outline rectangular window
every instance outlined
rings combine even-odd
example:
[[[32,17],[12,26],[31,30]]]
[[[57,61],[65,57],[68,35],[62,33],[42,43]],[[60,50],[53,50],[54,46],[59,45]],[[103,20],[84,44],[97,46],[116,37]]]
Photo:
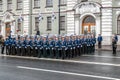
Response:
[[[35,17],[35,31],[39,30],[39,17]]]
[[[18,31],[21,31],[21,23],[22,22],[18,21]]]
[[[40,8],[40,0],[34,0],[34,7],[36,8]]]
[[[12,0],[7,0],[7,10],[12,10]]]
[[[22,0],[17,0],[17,9],[22,9],[23,4],[22,6]]]
[[[66,0],[60,0],[60,5],[66,5]]]
[[[0,11],[2,11],[2,0],[0,0]]]
[[[120,20],[118,20],[118,23],[117,34],[120,34]]]
[[[52,18],[51,17],[47,17],[47,30],[51,30],[52,26],[52,21],[51,20]]]
[[[2,21],[0,19],[0,33],[1,31],[2,27],[1,23],[2,25]]]
[[[53,0],[46,0],[46,6],[48,7],[52,7],[53,5]]]
[[[65,30],[65,16],[60,16],[60,30]]]

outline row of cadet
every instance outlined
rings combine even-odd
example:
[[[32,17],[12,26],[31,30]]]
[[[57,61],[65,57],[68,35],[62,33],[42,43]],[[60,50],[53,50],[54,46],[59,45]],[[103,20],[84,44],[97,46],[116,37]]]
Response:
[[[73,58],[79,56],[83,54],[91,54],[95,52],[95,48],[96,38],[92,35],[83,35],[81,36],[73,35],[71,36],[63,36],[55,37],[57,36],[47,37],[49,36],[45,37],[41,37],[43,36],[37,37],[39,36],[32,37],[34,36],[27,37],[29,36],[21,37],[19,36],[15,38],[11,38],[11,36],[10,36],[4,41],[6,49],[6,51],[5,51],[7,55],[11,55],[26,56],[40,57],[49,58],[58,58],[56,59],[61,58],[63,59],[68,58]],[[2,48],[2,52],[4,52],[4,45]]]

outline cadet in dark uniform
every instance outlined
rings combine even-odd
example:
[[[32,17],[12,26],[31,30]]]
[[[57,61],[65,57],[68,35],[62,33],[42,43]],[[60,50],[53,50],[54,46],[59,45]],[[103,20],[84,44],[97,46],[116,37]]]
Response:
[[[72,40],[70,36],[68,36],[67,39],[67,49],[68,47],[67,54],[67,58],[71,58],[72,56]]]
[[[96,40],[95,36],[92,35],[92,39],[93,47],[92,53],[94,53],[95,52],[95,48]]]
[[[16,38],[16,42],[15,46],[16,50],[16,55],[19,55],[20,57],[21,51],[21,43],[20,38]]]
[[[47,37],[44,37],[44,39],[43,44],[44,42],[43,47],[43,57],[47,57],[48,56],[48,52],[49,42]]]
[[[38,51],[38,56],[39,58],[43,56],[43,45],[44,45],[43,41],[43,37],[41,36],[38,41],[38,48],[39,46]]]
[[[58,38],[59,37],[56,37],[55,44],[55,53],[56,59],[58,59],[60,54],[59,55],[59,50],[60,44]]]
[[[85,35],[83,38],[83,54],[86,54],[87,52],[87,37]]]
[[[83,54],[83,50],[82,41],[82,36],[79,36],[78,42],[79,41],[78,43],[80,48],[79,49],[79,54],[82,55]]]
[[[7,56],[9,53],[9,41],[7,37],[5,41],[6,51]]]
[[[31,38],[27,37],[26,44],[26,56],[30,56],[30,49],[31,51],[30,44],[30,39]]]
[[[13,54],[11,53],[12,51],[12,38],[10,36],[8,40],[9,40],[8,47],[9,45],[9,55]]]
[[[79,36],[76,36],[75,39],[75,47],[76,47],[75,51],[77,56],[80,56],[80,45],[79,40]]]
[[[62,52],[61,57],[63,59],[65,59],[66,58],[67,48],[68,50],[67,45],[66,38],[64,37],[62,37],[62,42],[61,43],[62,49],[61,54]]]
[[[16,42],[15,38],[12,38],[11,47],[11,53],[12,55],[16,55],[15,50],[15,46]]]
[[[93,43],[92,36],[90,36],[90,52],[89,52],[91,55],[92,51],[92,50],[94,47],[93,48]]]
[[[72,40],[71,38],[72,42],[72,57],[71,55],[72,58],[77,56],[76,49],[75,36],[72,36]]]
[[[25,50],[26,42],[24,37],[22,37],[21,40],[21,56],[25,56]]]
[[[38,48],[37,47],[37,38],[36,35],[33,41],[33,56],[36,57],[37,57],[38,54],[37,53]]]
[[[5,42],[5,41],[2,36],[1,41],[1,54],[4,54]]]
[[[29,56],[33,56],[33,42],[34,40],[32,36],[30,36],[30,41],[29,42],[30,48],[30,52]]]
[[[84,49],[84,36],[81,36],[81,50],[82,54],[85,54]]]
[[[54,56],[55,45],[55,41],[52,37],[49,42],[51,43],[49,43],[50,45],[50,58],[53,58]]]

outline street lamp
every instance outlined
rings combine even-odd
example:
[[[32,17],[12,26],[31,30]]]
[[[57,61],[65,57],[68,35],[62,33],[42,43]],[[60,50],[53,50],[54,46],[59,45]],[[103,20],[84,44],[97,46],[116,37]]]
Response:
[[[52,16],[52,20],[53,22],[55,18],[56,19],[55,13],[53,12],[52,11],[52,15],[51,18]]]
[[[23,23],[24,19],[21,14],[18,18],[18,22],[21,24],[22,21]],[[19,24],[18,26],[17,29],[18,27],[17,32],[20,31]]]
[[[39,16],[39,23],[42,19],[43,21],[43,17],[40,11]],[[39,27],[39,25],[37,30],[36,28],[36,35],[40,35]]]
[[[39,15],[39,21],[43,20],[42,14],[40,12]]]
[[[60,6],[61,0],[58,0],[58,7],[59,11],[58,12],[59,21],[58,24],[59,22],[58,27],[58,33],[60,36]]]

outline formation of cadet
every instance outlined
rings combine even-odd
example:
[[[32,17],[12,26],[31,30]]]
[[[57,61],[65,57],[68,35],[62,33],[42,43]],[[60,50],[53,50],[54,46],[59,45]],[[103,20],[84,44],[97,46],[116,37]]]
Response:
[[[73,58],[79,56],[83,54],[90,54],[94,53],[95,49],[96,38],[92,35],[84,35],[76,36],[78,35],[74,35],[70,36],[61,36],[55,37],[57,36],[48,37],[50,36],[45,37],[41,36],[26,36],[24,37],[18,36],[14,38],[10,38],[12,37],[10,35],[5,41],[5,43],[6,51],[5,51],[7,55],[11,55],[26,56],[30,56],[37,57],[42,58],[40,57],[49,58],[55,58],[57,59],[62,58],[60,59]]]

